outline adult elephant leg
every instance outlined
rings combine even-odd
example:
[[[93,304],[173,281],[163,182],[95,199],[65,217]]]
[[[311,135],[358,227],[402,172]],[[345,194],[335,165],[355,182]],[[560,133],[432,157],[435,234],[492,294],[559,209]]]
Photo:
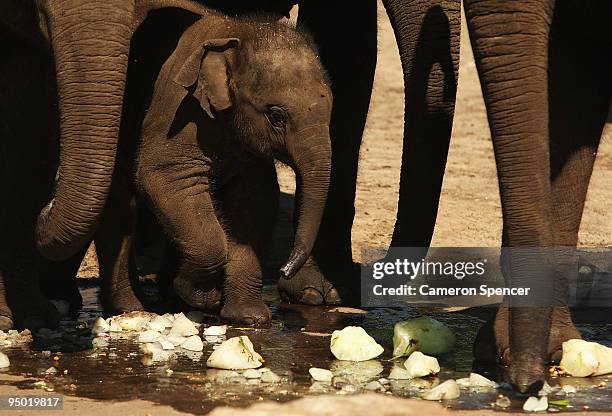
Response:
[[[399,48],[404,76],[405,100],[404,134],[397,218],[391,243],[391,247],[428,247],[432,238],[446,163],[452,128],[457,87],[461,18],[461,3],[457,0],[442,1],[438,0],[407,1],[395,0],[385,0],[384,4],[393,27]]]
[[[551,32],[549,66],[552,210],[554,246],[575,248],[578,241],[578,234],[588,187],[600,139],[608,112],[612,95],[612,57],[600,52],[610,48],[610,40],[601,38],[596,28],[607,23],[612,15],[612,4],[606,1],[595,1],[588,10],[574,2],[558,2],[555,8]],[[580,334],[572,322],[567,305],[567,278],[572,278],[569,273],[576,273],[575,255],[569,249],[558,265],[558,271],[555,297],[558,304],[554,309],[548,349],[552,362],[561,358],[561,344],[568,339],[580,338]],[[576,25],[581,28],[577,33]]]
[[[263,262],[271,241],[278,210],[279,189],[274,165],[266,161],[257,161],[246,167],[245,171],[227,184],[221,192],[221,210],[229,226],[228,245],[228,262],[224,267],[225,278],[223,292],[223,306],[220,313],[222,319],[229,322],[253,326],[260,326],[270,323],[271,313],[262,300],[263,272]]]
[[[279,290],[284,299],[293,302],[308,304],[335,304],[358,301],[359,291],[358,273],[352,261],[351,230],[355,212],[354,204],[359,150],[370,100],[376,61],[376,47],[377,9],[375,0],[362,0],[351,5],[350,18],[347,18],[345,3],[317,1],[306,1],[299,5],[298,25],[308,28],[320,49],[320,57],[331,79],[334,99],[330,129],[332,149],[332,162],[331,181],[326,205],[318,235],[311,257],[302,269],[290,280],[280,279]]]
[[[544,381],[552,308],[552,296],[550,292],[553,282],[552,270],[537,248],[551,246],[554,242],[551,219],[550,153],[549,149],[548,43],[554,0],[535,0],[528,2],[500,2],[489,0],[466,0],[465,7],[473,49],[482,85],[493,140],[499,179],[505,234],[504,244],[509,246],[505,272],[512,285],[531,287],[530,297],[509,299],[509,360],[508,379],[522,392],[538,390]],[[504,351],[508,346],[498,345],[496,349]]]
[[[57,146],[54,140],[57,134],[56,109],[52,104],[55,96],[52,80],[52,65],[40,34],[30,37],[4,26],[4,13],[0,30],[0,49],[3,55],[0,65],[0,193],[2,200],[0,207],[0,326],[2,330],[10,329],[13,325],[34,330],[42,326],[55,326],[59,317],[55,308],[44,295],[40,288],[38,271],[39,259],[33,239],[36,216],[51,188],[54,174],[54,157],[57,153]],[[26,23],[18,25],[21,30],[35,24],[31,10],[23,16]],[[3,4],[0,9],[12,6],[9,2]],[[18,9],[14,16],[19,17]]]
[[[40,277],[40,283],[44,294],[51,299],[57,299],[67,301],[70,307],[70,314],[78,311],[82,306],[82,297],[79,291],[76,278],[80,266],[87,252],[88,244],[76,254],[65,261],[56,262],[43,258],[41,261],[39,269]]]

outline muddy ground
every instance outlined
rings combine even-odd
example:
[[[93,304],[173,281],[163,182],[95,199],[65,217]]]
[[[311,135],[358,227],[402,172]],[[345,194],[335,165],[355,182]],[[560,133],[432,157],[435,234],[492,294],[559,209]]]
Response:
[[[501,233],[501,214],[492,148],[482,97],[465,29],[463,33],[458,99],[453,134],[433,246],[499,246]],[[380,12],[379,56],[373,96],[361,153],[356,206],[356,216],[353,229],[354,257],[359,261],[362,249],[374,247],[386,248],[389,243],[395,221],[403,125],[403,82],[398,52],[393,35],[385,14]],[[138,400],[128,400],[123,386],[116,396],[97,394],[95,388],[85,383],[83,394],[57,389],[64,393],[78,396],[67,398],[66,409],[75,414],[99,413],[104,409],[105,414],[178,414],[183,411],[190,412],[190,407],[177,405],[173,400],[163,400],[163,390],[158,399],[146,399],[161,378],[145,368],[140,368],[142,377],[126,378],[109,377],[107,382],[113,383],[148,382],[134,390],[142,393]],[[584,246],[609,246],[612,234],[612,222],[607,219],[607,205],[612,199],[612,141],[604,140],[601,146],[590,189],[580,236],[580,244]],[[26,381],[37,377],[22,362],[23,372],[13,370],[0,378],[0,394],[32,394],[32,384]],[[279,169],[281,186],[284,193],[282,218],[286,226],[289,222],[291,195],[294,189],[292,174],[287,168]],[[94,253],[90,251],[79,273],[81,277],[97,277],[97,266]],[[88,366],[85,361],[80,362],[69,371],[76,379],[81,372],[87,380],[87,369],[95,371],[96,365]],[[467,334],[462,350],[469,355],[469,344],[474,334]],[[276,310],[275,315],[277,322],[287,315]],[[109,364],[114,371],[121,372],[121,365]],[[608,136],[612,136],[612,126],[608,126]],[[104,385],[104,374],[100,374],[100,383]],[[181,387],[175,383],[171,390]],[[603,328],[604,333],[610,333],[609,329]],[[186,364],[185,371],[193,368]],[[466,355],[464,364],[470,361]],[[83,371],[77,369],[82,363]],[[484,415],[490,411],[480,410]]]

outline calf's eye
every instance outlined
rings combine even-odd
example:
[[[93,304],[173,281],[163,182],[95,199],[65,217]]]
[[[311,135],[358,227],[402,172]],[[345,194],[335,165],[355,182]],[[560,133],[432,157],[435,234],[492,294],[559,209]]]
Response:
[[[266,112],[266,116],[271,125],[277,127],[281,127],[285,126],[287,120],[287,116],[285,111],[281,107],[275,106],[270,106]]]

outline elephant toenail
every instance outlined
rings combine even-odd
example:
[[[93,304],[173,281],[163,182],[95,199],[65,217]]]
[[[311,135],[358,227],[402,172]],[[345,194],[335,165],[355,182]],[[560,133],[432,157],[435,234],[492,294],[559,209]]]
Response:
[[[323,305],[324,301],[322,294],[317,290],[313,288],[306,288],[301,292],[301,296],[297,303],[308,305]]]
[[[0,316],[0,330],[5,331],[9,331],[7,330],[13,329],[14,323],[13,325],[13,321],[11,318],[4,316]]]
[[[327,293],[325,297],[325,303],[328,305],[339,305],[342,303],[342,299],[339,292],[337,288],[331,288]]]

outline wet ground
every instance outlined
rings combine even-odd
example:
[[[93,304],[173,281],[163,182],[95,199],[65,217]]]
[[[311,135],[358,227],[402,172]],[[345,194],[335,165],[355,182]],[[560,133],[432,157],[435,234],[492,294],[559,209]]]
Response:
[[[419,316],[420,312],[413,309],[398,310],[378,308],[360,314],[359,310],[289,306],[280,304],[273,285],[266,288],[266,302],[272,306],[274,318],[271,328],[258,330],[231,328],[226,336],[248,335],[266,361],[266,366],[282,377],[282,382],[273,384],[247,380],[241,377],[220,381],[216,370],[207,370],[205,362],[212,349],[212,344],[205,346],[204,352],[178,356],[174,361],[154,364],[147,362],[134,339],[112,339],[107,347],[91,349],[84,327],[101,314],[95,281],[80,281],[85,306],[75,319],[62,322],[64,333],[61,339],[44,339],[37,337],[31,345],[2,348],[12,362],[8,374],[23,376],[19,381],[5,379],[2,383],[25,389],[37,388],[66,395],[113,401],[139,399],[170,406],[180,411],[202,414],[219,405],[245,406],[259,400],[285,401],[308,395],[326,393],[347,394],[327,384],[312,383],[307,371],[311,367],[330,368],[333,372],[351,371],[361,383],[386,377],[389,373],[392,331],[394,322]],[[454,352],[440,359],[442,370],[438,377],[408,381],[390,381],[387,393],[405,397],[418,397],[427,389],[446,379],[463,377],[470,373],[472,362],[471,346],[487,310],[447,313],[427,313],[450,326],[457,336],[457,347]],[[612,386],[607,377],[581,379],[562,377],[548,380],[554,390],[548,400],[569,400],[569,407],[555,407],[558,411],[593,410],[612,410]],[[380,359],[361,363],[342,362],[334,360],[329,350],[329,334],[334,330],[349,325],[360,325],[386,349]],[[462,390],[460,399],[444,402],[450,409],[490,409],[500,393],[513,399],[510,410],[519,410],[526,398],[513,396],[510,391],[489,389],[481,391]],[[580,329],[586,338],[609,345],[612,338],[612,325],[598,324],[581,324]],[[558,387],[564,385],[577,386],[577,393],[567,396]]]

